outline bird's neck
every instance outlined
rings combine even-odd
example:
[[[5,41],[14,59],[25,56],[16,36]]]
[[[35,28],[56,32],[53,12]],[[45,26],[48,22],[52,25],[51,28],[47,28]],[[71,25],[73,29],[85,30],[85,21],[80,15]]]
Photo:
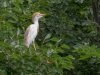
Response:
[[[38,25],[38,19],[33,19],[32,22],[37,25]]]

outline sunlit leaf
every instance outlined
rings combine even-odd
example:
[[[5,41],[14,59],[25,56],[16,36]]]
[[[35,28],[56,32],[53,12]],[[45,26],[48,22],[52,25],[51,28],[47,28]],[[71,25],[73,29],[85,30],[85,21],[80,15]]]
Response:
[[[45,36],[45,40],[50,38],[51,37],[51,33],[49,33]]]

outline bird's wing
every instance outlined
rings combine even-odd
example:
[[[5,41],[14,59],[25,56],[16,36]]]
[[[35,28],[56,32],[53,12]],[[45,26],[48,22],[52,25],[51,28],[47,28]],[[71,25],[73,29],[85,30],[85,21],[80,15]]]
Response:
[[[26,30],[25,34],[24,35],[24,42],[27,47],[29,47],[29,46],[32,42],[33,41],[34,43],[35,38],[37,35],[37,30],[35,26],[36,25],[30,25]]]
[[[30,46],[28,44],[28,37],[30,30],[30,25],[26,30],[25,34],[24,35],[24,42],[26,46]]]

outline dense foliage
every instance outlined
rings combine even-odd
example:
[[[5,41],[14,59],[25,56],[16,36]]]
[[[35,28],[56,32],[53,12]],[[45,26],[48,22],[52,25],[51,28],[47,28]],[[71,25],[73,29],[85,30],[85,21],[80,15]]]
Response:
[[[99,75],[100,73],[100,48],[99,41],[100,37],[99,30],[99,24],[98,19],[100,15],[99,16],[100,13],[98,9],[97,11],[96,9],[97,13],[95,13],[93,7],[97,6],[99,10],[100,0],[48,0],[0,0],[0,6],[1,4],[0,11],[0,75]],[[23,36],[26,29],[32,22],[31,21],[31,16],[34,12],[38,12],[36,11],[47,14],[46,18],[41,18],[39,22],[40,24],[40,31],[37,37],[35,42],[37,50],[35,51],[33,46],[32,44],[29,50],[24,44],[23,41]]]

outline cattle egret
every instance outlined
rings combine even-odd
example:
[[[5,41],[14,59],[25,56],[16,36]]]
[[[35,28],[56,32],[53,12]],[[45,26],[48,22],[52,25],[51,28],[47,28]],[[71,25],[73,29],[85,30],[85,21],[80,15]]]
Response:
[[[25,33],[24,36],[24,41],[25,45],[29,48],[30,44],[34,43],[33,44],[35,51],[36,49],[34,42],[39,30],[39,23],[38,22],[39,18],[43,17],[44,16],[46,15],[44,14],[42,14],[38,12],[34,13],[32,16],[32,20],[33,24],[32,24],[27,28]]]

